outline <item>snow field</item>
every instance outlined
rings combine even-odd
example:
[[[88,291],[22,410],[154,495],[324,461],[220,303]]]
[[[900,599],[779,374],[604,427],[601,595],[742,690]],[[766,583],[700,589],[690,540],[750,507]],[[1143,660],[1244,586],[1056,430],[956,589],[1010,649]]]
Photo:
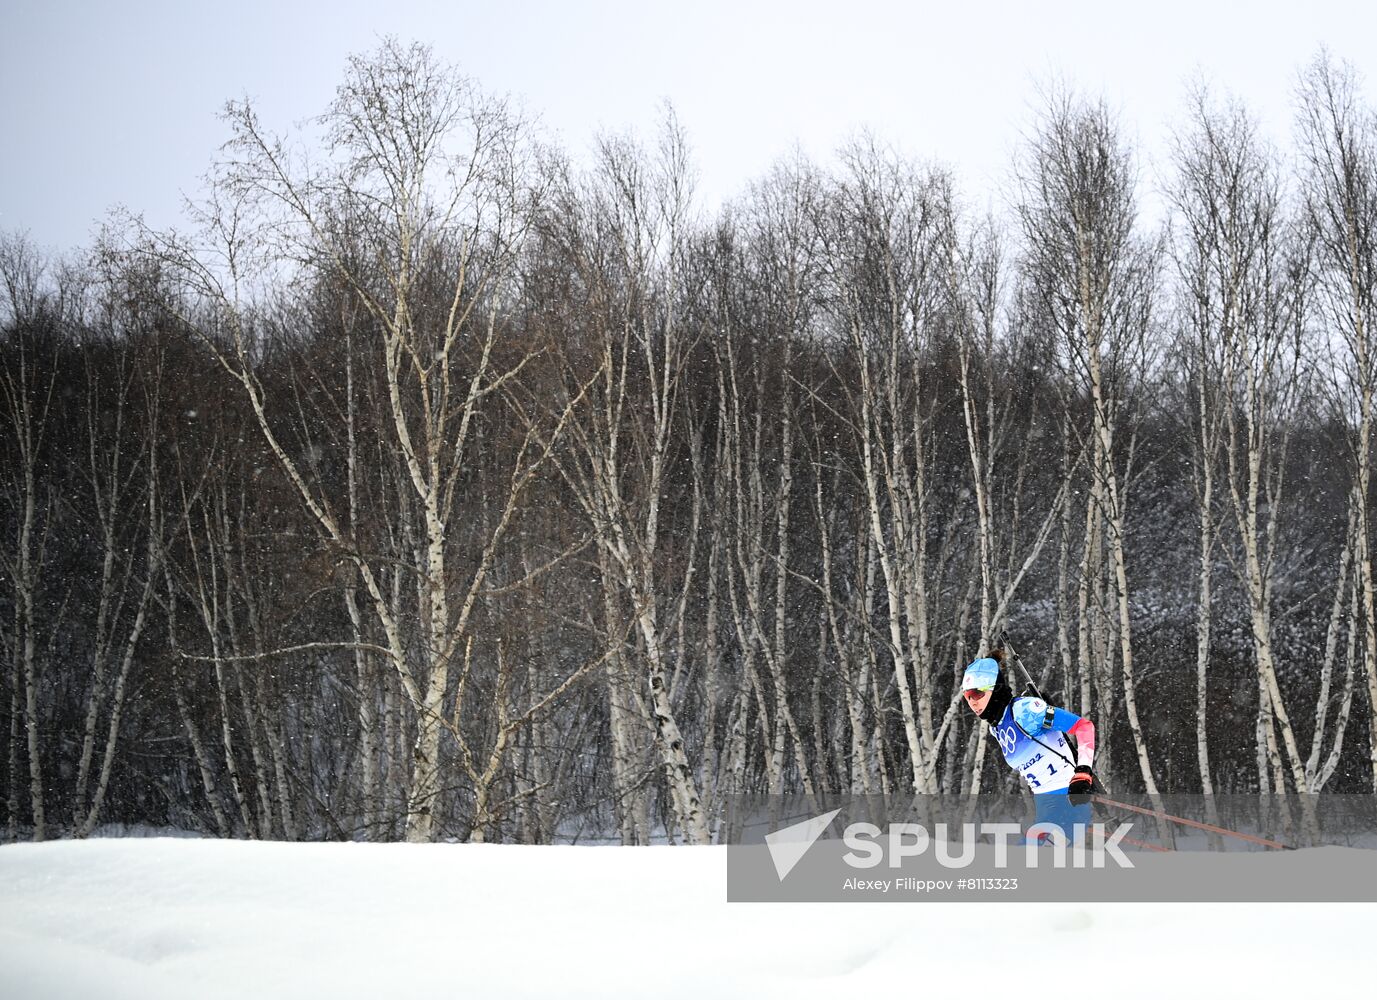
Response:
[[[1377,905],[1081,904],[1046,906],[1013,903],[727,904],[725,848],[524,847],[498,845],[294,844],[158,838],[0,846],[0,997],[10,1000],[61,998],[213,998],[564,997],[912,997],[938,990],[988,990],[1004,972],[1026,982],[1029,967],[1045,974],[1047,987],[1083,985],[1097,995],[1124,998],[1274,996],[1293,989],[1305,996],[1373,981]]]

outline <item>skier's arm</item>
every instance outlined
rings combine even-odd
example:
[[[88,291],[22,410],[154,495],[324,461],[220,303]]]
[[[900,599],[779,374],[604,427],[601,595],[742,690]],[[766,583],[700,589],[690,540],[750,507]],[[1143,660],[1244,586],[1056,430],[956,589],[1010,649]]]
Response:
[[[1095,744],[1095,727],[1089,719],[1060,708],[1054,708],[1051,728],[1065,732],[1076,739],[1077,755],[1077,765],[1093,766]]]

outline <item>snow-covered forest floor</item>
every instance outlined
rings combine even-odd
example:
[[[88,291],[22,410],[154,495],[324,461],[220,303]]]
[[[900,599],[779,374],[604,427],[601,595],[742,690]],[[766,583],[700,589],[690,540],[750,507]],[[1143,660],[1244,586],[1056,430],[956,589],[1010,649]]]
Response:
[[[984,991],[1011,977],[1118,998],[1316,995],[1372,979],[1377,967],[1370,944],[1377,905],[1207,905],[954,903],[794,905],[726,903],[725,848],[526,847],[497,845],[305,844],[160,838],[132,838],[0,846],[0,996],[13,1000],[45,998],[329,997],[821,997],[931,994],[936,989]]]

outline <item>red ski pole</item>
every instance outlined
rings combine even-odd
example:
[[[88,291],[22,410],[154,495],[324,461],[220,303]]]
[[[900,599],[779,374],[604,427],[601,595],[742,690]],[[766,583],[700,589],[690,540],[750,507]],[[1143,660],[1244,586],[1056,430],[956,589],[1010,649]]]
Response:
[[[1096,795],[1093,800],[1108,806],[1146,815],[1163,818],[1169,821],[1222,835],[1233,837],[1265,846],[1272,849],[1287,850],[1294,849],[1286,845],[1278,842],[1189,819],[1120,802]]]
[[[1151,851],[1163,853],[1170,853],[1169,849],[1161,846],[1130,838],[1125,836],[1119,839],[1121,843]]]

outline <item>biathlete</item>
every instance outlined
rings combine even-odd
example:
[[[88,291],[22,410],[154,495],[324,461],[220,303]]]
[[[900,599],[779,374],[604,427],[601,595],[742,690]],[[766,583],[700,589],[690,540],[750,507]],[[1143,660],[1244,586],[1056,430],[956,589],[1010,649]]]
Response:
[[[965,671],[961,685],[962,697],[982,721],[986,722],[1007,763],[1021,775],[1034,795],[1037,822],[1059,826],[1071,841],[1075,839],[1078,826],[1084,834],[1091,821],[1090,795],[1096,779],[1092,768],[1095,748],[1095,727],[1089,719],[1048,704],[1039,697],[1014,697],[1003,668],[1004,650],[996,648],[990,656],[974,660]],[[1075,739],[1074,749],[1067,739],[1068,735]]]

